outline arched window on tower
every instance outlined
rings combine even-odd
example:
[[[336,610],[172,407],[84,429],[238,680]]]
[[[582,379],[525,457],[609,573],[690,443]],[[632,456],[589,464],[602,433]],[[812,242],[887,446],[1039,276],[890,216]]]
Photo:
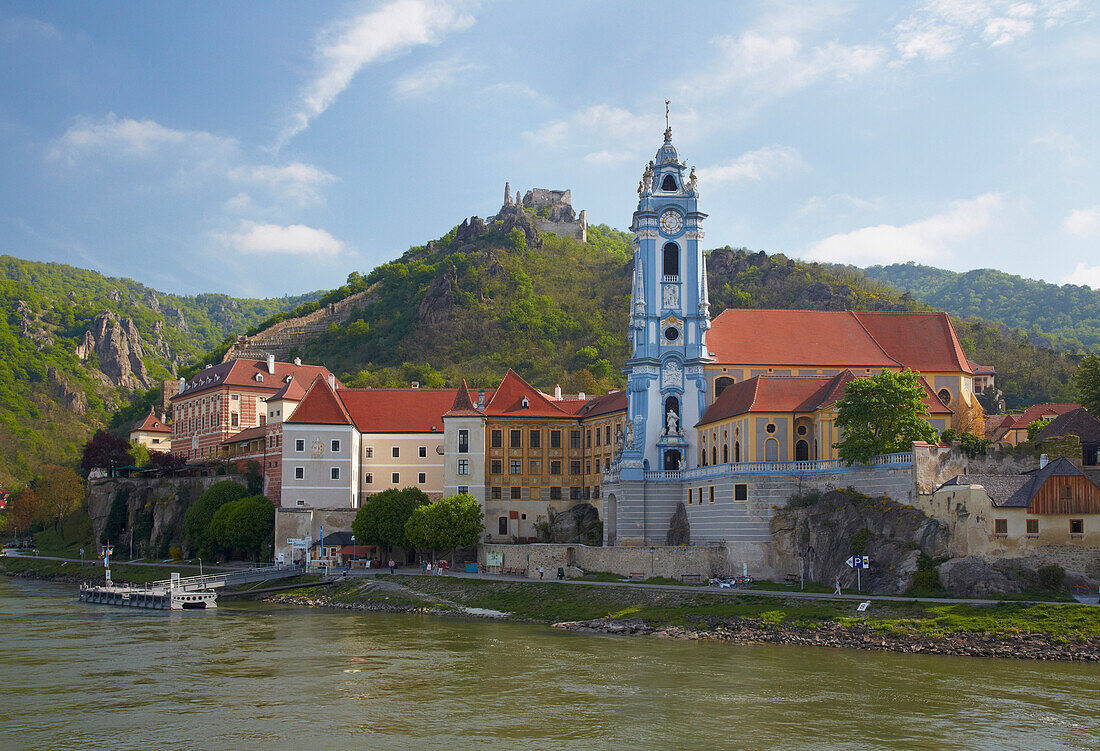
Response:
[[[741,463],[741,446],[738,440],[734,445],[734,459],[735,463]]]
[[[678,281],[679,275],[679,247],[674,242],[669,242],[664,245],[663,254],[663,275],[666,279],[671,278]]]
[[[733,378],[726,376],[721,376],[715,380],[714,392],[716,400],[727,387],[734,384],[736,382]]]
[[[677,191],[677,185],[674,177],[670,173],[664,177],[662,182],[661,189],[663,191]]]

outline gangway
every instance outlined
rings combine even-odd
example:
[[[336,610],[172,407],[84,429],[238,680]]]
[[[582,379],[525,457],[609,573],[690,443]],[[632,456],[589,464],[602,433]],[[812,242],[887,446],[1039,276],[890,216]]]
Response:
[[[174,589],[178,592],[199,591],[228,586],[298,576],[301,572],[300,568],[293,564],[276,564],[234,571],[156,581],[149,586],[155,590]]]

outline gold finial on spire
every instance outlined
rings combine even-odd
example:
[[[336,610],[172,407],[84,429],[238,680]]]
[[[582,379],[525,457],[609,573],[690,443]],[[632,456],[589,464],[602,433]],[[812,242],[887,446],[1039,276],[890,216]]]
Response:
[[[666,121],[665,137],[665,141],[671,141],[671,128],[669,122],[669,110],[670,100],[665,100],[666,109],[665,113]]]

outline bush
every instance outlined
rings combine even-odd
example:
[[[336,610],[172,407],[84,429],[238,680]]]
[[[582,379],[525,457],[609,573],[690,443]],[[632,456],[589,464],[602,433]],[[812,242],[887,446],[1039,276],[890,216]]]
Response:
[[[858,555],[862,555],[866,549],[867,545],[875,535],[867,528],[860,528],[851,539],[851,553]]]
[[[1059,565],[1044,565],[1037,570],[1038,580],[1041,587],[1048,590],[1055,591],[1059,591],[1064,588],[1065,576],[1065,570]]]
[[[817,489],[813,489],[800,493],[796,493],[790,496],[786,507],[791,509],[808,507],[813,505],[819,501],[822,495],[821,491]]]
[[[912,585],[910,591],[923,592],[933,592],[941,590],[942,588],[937,569],[931,568],[932,569],[920,570],[914,573]]]

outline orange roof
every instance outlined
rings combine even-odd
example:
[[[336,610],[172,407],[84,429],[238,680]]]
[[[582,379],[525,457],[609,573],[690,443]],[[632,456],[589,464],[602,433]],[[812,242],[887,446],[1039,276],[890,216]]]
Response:
[[[254,426],[256,427],[247,428],[228,438],[221,442],[222,445],[239,443],[265,437],[267,432],[267,426]]]
[[[171,433],[172,429],[159,420],[151,411],[145,418],[131,429],[131,432]]]
[[[933,372],[972,372],[946,313],[908,312],[865,312],[753,309],[727,309],[715,318],[707,338],[708,347],[719,363],[781,367],[815,366],[856,368],[909,367],[915,370]]]
[[[274,365],[275,374],[269,373],[266,360],[239,359],[239,358],[206,368],[195,375],[186,384],[183,392],[172,397],[173,400],[221,386],[245,387],[276,392],[283,388],[289,375],[301,383],[312,383],[319,375],[326,378],[332,373],[323,366],[301,365],[276,361]],[[262,380],[256,380],[258,374]]]
[[[549,397],[533,387],[512,370],[510,368],[504,378],[487,402],[483,414],[496,417],[571,417],[571,413],[560,407]],[[527,406],[522,406],[526,398]]]
[[[292,378],[289,382],[285,383],[283,387],[274,394],[266,398],[265,401],[270,402],[281,400],[301,401],[305,395],[305,391],[296,378]]]
[[[620,412],[624,412],[627,408],[627,393],[622,390],[616,390],[605,395],[591,398],[580,403],[580,408],[573,413],[578,417],[584,419]]]
[[[442,433],[444,428],[443,417],[455,402],[458,389],[401,388],[397,389],[339,389],[337,394],[360,433]],[[301,404],[294,414],[295,419],[301,409]]]
[[[972,369],[962,349],[948,315],[942,312],[855,312],[854,316],[858,319],[883,350],[910,369],[925,372],[955,372],[972,373]]]
[[[326,424],[349,425],[353,423],[352,419],[341,400],[330,386],[326,378],[318,376],[311,385],[302,400],[298,405],[291,416],[283,422],[293,424]]]
[[[466,381],[463,379],[460,387],[456,392],[450,411],[446,412],[446,416],[480,416],[481,414],[474,406]]]
[[[1028,407],[1023,413],[1016,415],[1010,415],[1008,420],[1001,423],[1001,427],[1009,429],[1020,430],[1026,429],[1031,423],[1040,420],[1054,418],[1080,408],[1080,404],[1040,404]]]

